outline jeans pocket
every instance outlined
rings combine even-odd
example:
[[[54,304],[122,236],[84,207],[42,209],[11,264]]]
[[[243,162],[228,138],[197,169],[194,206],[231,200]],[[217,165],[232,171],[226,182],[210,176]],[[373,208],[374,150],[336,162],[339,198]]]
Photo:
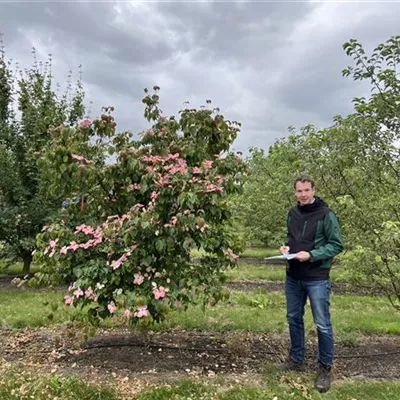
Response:
[[[326,287],[329,294],[331,291],[331,285],[332,287],[331,282],[330,280],[327,280],[326,285]]]

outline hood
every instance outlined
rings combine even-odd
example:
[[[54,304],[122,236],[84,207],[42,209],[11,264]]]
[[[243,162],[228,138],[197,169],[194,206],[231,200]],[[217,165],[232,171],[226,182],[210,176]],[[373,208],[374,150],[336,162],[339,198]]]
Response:
[[[328,207],[328,204],[321,198],[317,196],[315,196],[315,200],[313,203],[304,205],[297,204],[299,211],[303,213],[315,211],[317,209],[324,207]]]

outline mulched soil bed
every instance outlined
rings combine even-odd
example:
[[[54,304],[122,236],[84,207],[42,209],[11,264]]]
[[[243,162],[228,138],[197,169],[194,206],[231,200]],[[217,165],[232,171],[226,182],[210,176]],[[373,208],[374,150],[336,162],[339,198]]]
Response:
[[[140,376],[153,376],[158,379],[164,374],[195,375],[212,376],[219,373],[228,374],[242,374],[263,373],[267,364],[283,361],[287,355],[288,341],[286,335],[264,334],[234,332],[227,333],[174,330],[166,332],[132,332],[122,328],[104,331],[97,336],[91,338],[81,346],[68,336],[68,328],[45,328],[15,332],[0,329],[0,357],[7,362],[21,362],[25,365],[34,366],[35,370],[66,372],[78,374],[92,369],[101,374],[115,374],[123,371],[124,375],[134,379]],[[369,336],[362,339],[353,347],[336,346],[335,374],[337,378],[349,378],[354,377],[400,379],[400,336]],[[314,370],[317,346],[316,336],[308,339],[308,356],[305,371]]]

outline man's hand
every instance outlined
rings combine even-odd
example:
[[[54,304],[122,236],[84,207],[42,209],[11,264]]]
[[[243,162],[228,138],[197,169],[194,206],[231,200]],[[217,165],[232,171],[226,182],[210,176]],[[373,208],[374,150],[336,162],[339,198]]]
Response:
[[[303,262],[308,261],[311,257],[310,253],[305,251],[301,251],[297,253],[295,258],[301,262]]]
[[[281,246],[279,249],[279,251],[281,254],[285,254],[289,253],[290,249],[290,247],[288,246]]]

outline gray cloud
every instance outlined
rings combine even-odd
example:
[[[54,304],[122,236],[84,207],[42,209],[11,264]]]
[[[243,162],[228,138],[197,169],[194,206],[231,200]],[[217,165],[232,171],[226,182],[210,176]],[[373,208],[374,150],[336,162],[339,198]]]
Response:
[[[7,56],[19,61],[20,65],[27,66],[32,62],[30,51],[32,46],[36,47],[39,59],[45,60],[52,53],[54,77],[63,84],[70,68],[76,73],[78,65],[82,64],[87,99],[93,101],[92,114],[97,114],[103,105],[115,105],[119,128],[140,131],[146,125],[141,102],[144,87],[161,86],[161,107],[166,114],[177,113],[186,100],[193,106],[203,105],[208,98],[230,119],[242,121],[243,131],[234,144],[234,149],[246,152],[251,145],[266,148],[277,138],[286,135],[288,125],[300,127],[308,123],[324,126],[330,125],[333,115],[351,113],[351,98],[367,93],[368,86],[341,77],[341,70],[351,62],[341,48],[342,43],[354,36],[369,49],[398,32],[399,4],[371,3],[330,3],[192,2],[145,2],[133,1],[129,3],[62,2],[36,2],[0,3],[0,29],[4,34]]]

